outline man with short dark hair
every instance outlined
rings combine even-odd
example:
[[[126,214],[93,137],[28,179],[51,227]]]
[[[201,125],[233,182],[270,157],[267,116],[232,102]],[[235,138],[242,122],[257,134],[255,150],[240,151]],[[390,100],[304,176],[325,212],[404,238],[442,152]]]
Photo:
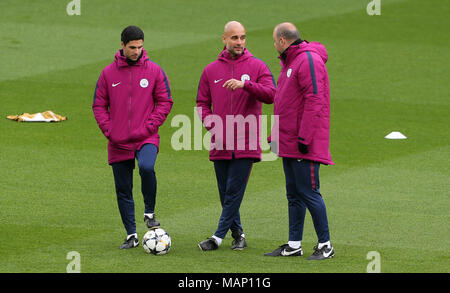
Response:
[[[121,33],[121,49],[116,53],[114,62],[103,69],[97,83],[92,106],[95,117],[99,127],[108,140],[108,163],[112,166],[119,209],[123,224],[127,233],[127,237],[120,248],[125,249],[136,247],[139,243],[136,228],[134,202],[132,193],[133,183],[133,170],[137,158],[145,207],[144,216],[144,221],[149,229],[161,226],[154,214],[157,183],[154,167],[159,147],[159,139],[158,128],[163,124],[171,110],[173,103],[168,79],[161,67],[149,59],[143,46],[144,34],[141,29],[135,26],[128,26]]]
[[[273,33],[274,45],[280,57],[282,67],[274,100],[274,114],[279,116],[278,134],[279,140],[273,142],[277,147],[279,156],[283,158],[283,165],[286,181],[286,190],[288,202],[289,226],[289,241],[272,252],[264,254],[268,256],[302,256],[303,252],[301,245],[306,209],[310,212],[318,239],[318,243],[308,260],[319,260],[334,257],[334,249],[331,244],[326,209],[319,187],[319,164],[333,164],[329,149],[329,126],[330,108],[329,83],[327,70],[325,66],[328,56],[325,48],[322,44],[315,42],[309,42],[302,40],[296,27],[291,23],[283,23],[276,26]]]

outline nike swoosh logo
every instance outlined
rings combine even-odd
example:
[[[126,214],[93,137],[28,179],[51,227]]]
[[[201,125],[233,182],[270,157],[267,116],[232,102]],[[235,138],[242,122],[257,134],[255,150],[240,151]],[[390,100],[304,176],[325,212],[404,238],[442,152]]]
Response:
[[[118,86],[121,82],[117,82],[119,83],[114,83],[113,82],[112,87],[114,87]]]
[[[222,78],[223,79],[214,80],[214,82],[215,84],[221,81],[222,80],[224,79]]]
[[[333,251],[333,249],[331,249],[327,252],[325,251],[323,252],[323,256],[326,258],[330,256]]]
[[[284,256],[289,256],[293,254],[297,253],[302,250],[301,249],[300,247],[299,249],[298,249],[291,251],[286,251],[284,248],[281,252],[281,255]]]

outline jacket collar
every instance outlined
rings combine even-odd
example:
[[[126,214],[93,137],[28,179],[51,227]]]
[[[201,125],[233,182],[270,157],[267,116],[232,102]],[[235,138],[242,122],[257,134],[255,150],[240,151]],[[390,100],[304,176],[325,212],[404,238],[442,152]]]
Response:
[[[299,45],[303,42],[308,42],[305,40],[299,39],[295,41],[287,48],[286,48],[284,52],[280,54],[279,58],[283,64],[287,63],[287,61],[288,57],[292,55],[294,53],[295,49],[291,49],[291,48],[296,46],[299,47],[298,45]]]
[[[237,56],[237,57],[233,59],[231,55],[226,48],[225,46],[219,55],[218,59],[221,60],[228,62],[233,61],[241,61],[246,59],[249,57],[254,56],[246,49],[248,48],[244,48],[243,53]]]
[[[144,64],[148,58],[147,52],[143,49],[140,57],[135,62],[131,61],[123,55],[123,51],[121,48],[115,55],[115,60],[116,64],[120,67],[133,66],[139,66],[144,65]]]

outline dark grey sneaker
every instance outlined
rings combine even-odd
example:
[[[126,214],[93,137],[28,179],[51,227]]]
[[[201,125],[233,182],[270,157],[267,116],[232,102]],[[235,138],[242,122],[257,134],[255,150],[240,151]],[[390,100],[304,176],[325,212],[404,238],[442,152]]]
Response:
[[[128,249],[136,247],[140,244],[139,243],[138,239],[134,236],[133,236],[128,239],[125,239],[124,243],[120,246],[120,249]]]
[[[219,246],[213,238],[207,238],[207,239],[203,241],[198,244],[199,248],[203,251],[209,251],[218,249]]]
[[[314,248],[314,253],[307,259],[310,260],[320,260],[332,258],[334,255],[335,254],[334,249],[331,245],[326,245],[319,249],[318,246],[316,246]]]
[[[243,250],[247,245],[246,241],[244,237],[242,237],[242,230],[235,230],[237,231],[232,231],[232,234],[231,234],[234,239],[232,242],[231,250]]]
[[[153,216],[151,219],[149,216],[145,215],[144,217],[144,221],[149,229],[154,229],[160,227],[160,222]]]
[[[264,254],[264,256],[302,256],[303,254],[302,248],[301,247],[297,249],[293,248],[292,248],[287,244],[283,244],[285,245],[281,245],[280,247],[269,253]]]

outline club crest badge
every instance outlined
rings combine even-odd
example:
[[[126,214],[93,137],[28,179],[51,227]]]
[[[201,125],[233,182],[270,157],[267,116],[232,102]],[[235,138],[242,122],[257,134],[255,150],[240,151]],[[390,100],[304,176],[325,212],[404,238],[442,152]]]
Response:
[[[243,74],[241,77],[241,81],[245,81],[250,80],[250,76],[247,74]]]
[[[140,80],[140,86],[143,88],[149,87],[148,86],[149,83],[148,80],[144,78]]]
[[[291,76],[292,70],[290,67],[287,71],[287,77],[289,78]]]

